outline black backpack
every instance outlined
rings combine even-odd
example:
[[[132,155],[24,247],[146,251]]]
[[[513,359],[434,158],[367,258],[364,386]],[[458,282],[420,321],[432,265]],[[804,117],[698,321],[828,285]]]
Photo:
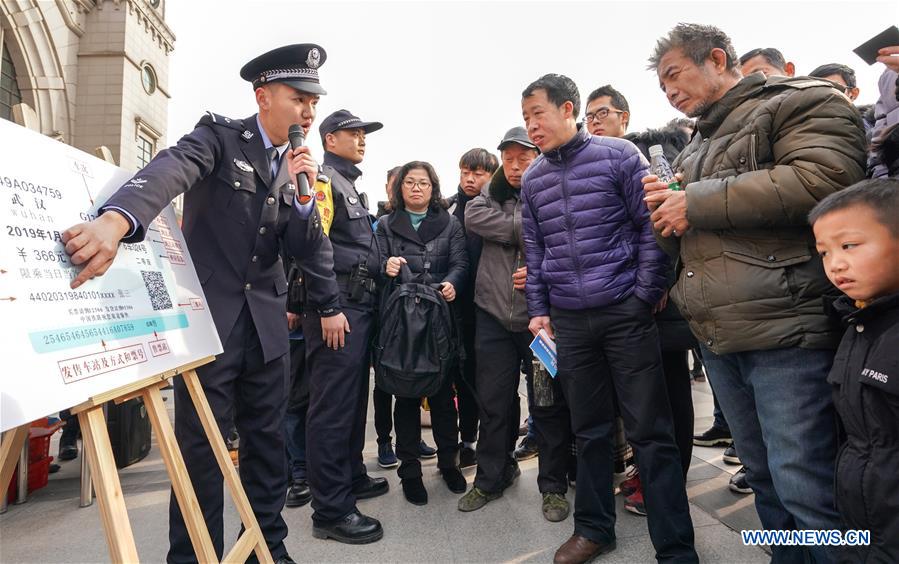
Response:
[[[442,388],[459,352],[459,339],[453,312],[439,290],[440,284],[415,283],[408,266],[403,264],[399,275],[384,290],[381,301],[379,330],[374,349],[375,383],[378,388],[387,393],[398,397],[417,398],[432,396]],[[431,277],[424,272],[425,282]]]

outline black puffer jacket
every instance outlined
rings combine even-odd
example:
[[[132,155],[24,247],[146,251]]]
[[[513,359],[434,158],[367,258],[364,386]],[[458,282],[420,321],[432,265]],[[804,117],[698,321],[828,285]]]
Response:
[[[415,276],[415,282],[436,283],[447,281],[454,285],[457,295],[464,290],[468,279],[469,263],[465,245],[465,234],[459,221],[440,206],[432,206],[416,232],[412,225],[409,214],[403,210],[397,210],[379,221],[376,236],[382,259],[380,270],[380,275],[385,276],[386,261],[389,257],[396,256],[405,258],[410,270]],[[425,263],[429,263],[430,280],[423,280]]]
[[[899,562],[899,351],[899,293],[876,300],[863,309],[857,309],[849,298],[840,298],[833,306],[848,325],[837,352],[828,380],[832,385],[835,405],[845,428],[847,440],[838,453],[836,467],[836,498],[839,511],[847,528],[871,531],[870,546],[849,549],[859,562]]]

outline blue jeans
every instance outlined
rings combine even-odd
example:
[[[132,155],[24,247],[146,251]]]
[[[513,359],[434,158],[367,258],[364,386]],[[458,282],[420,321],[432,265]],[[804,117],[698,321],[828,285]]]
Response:
[[[292,482],[306,481],[306,421],[307,407],[295,412],[288,411],[285,415],[285,428],[288,465],[288,478]]]
[[[836,415],[826,378],[832,363],[834,351],[793,348],[744,352],[717,355],[703,347],[702,354],[707,373],[730,427],[741,461],[747,468],[747,481],[755,493],[755,505],[764,529],[788,530],[801,529],[840,529],[840,520],[834,504],[834,469],[837,446]],[[805,562],[805,547],[774,546],[772,562]],[[835,554],[824,547],[809,547],[816,562],[831,562]]]

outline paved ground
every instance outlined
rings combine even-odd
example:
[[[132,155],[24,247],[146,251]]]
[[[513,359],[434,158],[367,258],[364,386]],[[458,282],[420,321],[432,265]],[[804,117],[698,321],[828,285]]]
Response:
[[[310,506],[283,511],[291,531],[286,543],[293,559],[305,562],[550,562],[555,549],[572,534],[572,518],[558,524],[543,520],[536,483],[537,459],[522,463],[522,477],[503,497],[476,513],[464,514],[456,510],[457,496],[446,489],[432,460],[424,463],[425,482],[431,496],[428,506],[414,507],[403,499],[395,472],[377,468],[374,430],[370,423],[365,455],[371,475],[388,477],[392,492],[379,498],[360,502],[360,510],[379,518],[385,527],[385,539],[374,544],[355,547],[311,538]],[[109,561],[97,507],[78,508],[80,459],[62,464],[62,471],[51,476],[49,486],[34,493],[24,505],[12,505],[0,519],[0,562],[102,562]],[[696,535],[697,550],[702,561],[735,563],[768,562],[769,558],[761,549],[742,546],[737,531],[743,528],[759,528],[752,497],[733,494],[727,488],[728,478],[737,468],[721,463],[721,449],[696,448],[687,483]],[[163,562],[167,547],[167,513],[169,486],[162,460],[155,446],[148,458],[120,473],[139,553],[145,562]],[[617,550],[598,561],[606,563],[651,562],[654,555],[644,519],[622,510],[618,499]],[[710,425],[712,404],[708,386],[704,382],[693,384],[697,431]],[[226,536],[232,543],[239,526],[235,511],[229,505],[226,516]],[[473,468],[465,471],[470,482],[473,478]],[[51,453],[58,449],[54,440]]]

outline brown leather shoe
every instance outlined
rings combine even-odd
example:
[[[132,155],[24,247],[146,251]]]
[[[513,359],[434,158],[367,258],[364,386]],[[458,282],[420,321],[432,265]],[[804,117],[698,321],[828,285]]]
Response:
[[[615,550],[616,544],[614,540],[609,543],[601,544],[593,541],[577,534],[573,534],[556,552],[554,558],[554,564],[584,564],[590,562],[601,555]]]

